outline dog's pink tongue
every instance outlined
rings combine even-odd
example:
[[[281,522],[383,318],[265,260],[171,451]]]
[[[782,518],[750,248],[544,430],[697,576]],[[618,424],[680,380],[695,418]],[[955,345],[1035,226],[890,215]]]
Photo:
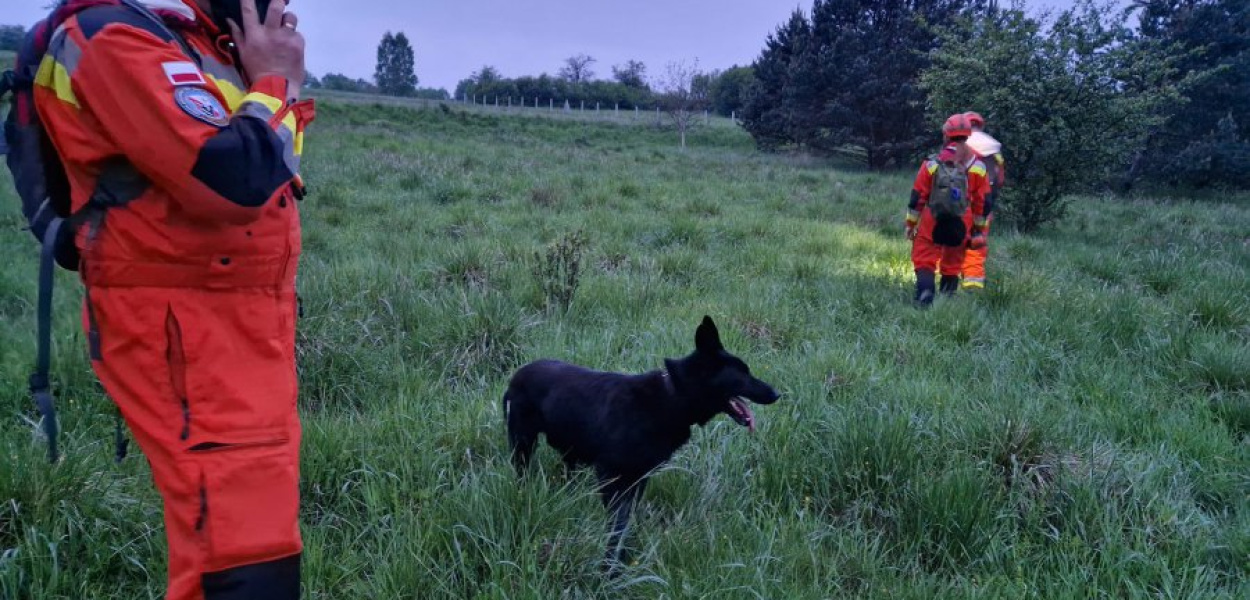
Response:
[[[731,401],[731,402],[735,410],[743,417],[747,424],[748,430],[752,435],[755,431],[755,421],[754,416],[747,403],[741,400],[735,399]]]

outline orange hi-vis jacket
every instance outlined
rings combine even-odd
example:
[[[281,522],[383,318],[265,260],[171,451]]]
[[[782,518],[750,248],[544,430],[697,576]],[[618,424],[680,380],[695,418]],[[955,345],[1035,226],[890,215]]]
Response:
[[[918,227],[912,254],[914,269],[934,271],[940,262],[942,275],[960,275],[967,248],[966,244],[953,247],[940,246],[933,242],[933,232],[936,222],[927,205],[933,188],[933,178],[939,166],[931,160],[925,160],[916,175],[906,218],[908,225]],[[970,233],[975,229],[982,229],[986,226],[985,203],[990,187],[984,163],[974,157],[967,165],[969,208],[964,217],[965,227]]]
[[[311,102],[287,103],[287,81],[272,76],[247,85],[212,36],[219,34],[204,14],[182,34],[203,59],[199,68],[169,36],[124,6],[103,6],[75,15],[55,34],[38,74],[36,94],[39,111],[71,178],[75,212],[92,200],[126,209],[107,211],[105,227],[83,227],[79,238],[88,285],[253,285],[262,280],[276,285],[291,278],[300,252],[299,222],[291,183],[297,182],[304,128],[314,116]]]
[[[169,557],[168,600],[297,599],[300,593],[299,462],[300,429],[295,358],[296,273],[301,250],[298,200],[304,128],[314,118],[312,102],[291,102],[287,80],[273,76],[247,83],[226,50],[225,39],[192,0],[144,0],[150,6],[174,7],[160,16],[198,55],[189,58],[169,32],[127,7],[108,4],[83,9],[54,32],[36,82],[36,106],[71,181],[73,209],[92,208],[76,239],[82,258],[80,273],[86,287],[83,315],[94,371],[122,414],[149,463],[163,502]]]
[[[1005,161],[1002,153],[996,153],[990,156],[983,156],[977,153],[977,157],[987,169],[987,179],[990,185],[990,190],[986,196],[985,214],[988,220],[996,207],[997,196],[1005,182]],[[986,227],[989,227],[988,221]]]
[[[1005,184],[1005,160],[1002,153],[996,153],[988,157],[978,157],[985,163],[988,168],[991,185],[995,188],[998,188]]]

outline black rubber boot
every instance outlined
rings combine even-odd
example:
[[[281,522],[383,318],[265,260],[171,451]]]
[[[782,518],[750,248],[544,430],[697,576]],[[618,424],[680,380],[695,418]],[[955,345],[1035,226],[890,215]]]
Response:
[[[301,593],[301,569],[302,553],[285,558],[261,563],[240,566],[218,572],[204,573],[201,577],[204,600],[299,600]]]
[[[960,276],[954,276],[942,275],[940,282],[940,292],[949,296],[953,296],[959,288]]]
[[[926,308],[931,305],[934,299],[936,291],[935,286],[935,272],[926,270],[919,270],[915,272],[917,277],[916,290],[914,301],[918,308]]]

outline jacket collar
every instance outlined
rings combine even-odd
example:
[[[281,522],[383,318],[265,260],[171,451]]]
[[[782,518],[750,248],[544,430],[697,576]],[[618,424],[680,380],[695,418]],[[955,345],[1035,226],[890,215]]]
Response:
[[[144,5],[155,13],[165,16],[171,16],[194,22],[197,18],[198,9],[193,0],[138,0]]]
[[[229,33],[220,29],[210,15],[201,9],[198,3],[194,0],[138,0],[165,20],[192,30],[198,29],[219,45],[223,42],[219,39],[224,36],[228,37]]]

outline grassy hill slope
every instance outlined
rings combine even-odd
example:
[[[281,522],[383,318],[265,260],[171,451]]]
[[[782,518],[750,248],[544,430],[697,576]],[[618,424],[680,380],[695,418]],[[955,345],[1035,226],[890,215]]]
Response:
[[[303,318],[300,325],[306,595],[310,598],[762,598],[1246,597],[1250,538],[1250,202],[1178,204],[1081,198],[1068,222],[1034,236],[994,235],[990,287],[919,312],[909,306],[913,277],[901,225],[910,183],[906,176],[842,172],[812,162],[757,155],[743,134],[721,127],[693,136],[688,153],[675,149],[675,135],[648,127],[500,117],[462,111],[327,103],[309,135],[305,174],[313,193],[304,203]],[[165,580],[160,506],[141,455],[112,465],[112,409],[92,378],[76,313],[80,292],[70,274],[60,274],[55,362],[66,458],[47,466],[24,387],[33,355],[36,250],[22,223],[6,172],[0,176],[0,340],[0,598],[158,598]],[[585,477],[565,480],[550,449],[539,451],[542,474],[519,484],[507,460],[499,397],[513,367],[546,356],[606,369],[642,371],[692,349],[694,327],[705,313],[718,320],[727,346],[786,396],[756,412],[760,427],[754,437],[725,418],[710,423],[651,483],[632,532],[638,560],[616,581],[598,573],[606,520]]]

